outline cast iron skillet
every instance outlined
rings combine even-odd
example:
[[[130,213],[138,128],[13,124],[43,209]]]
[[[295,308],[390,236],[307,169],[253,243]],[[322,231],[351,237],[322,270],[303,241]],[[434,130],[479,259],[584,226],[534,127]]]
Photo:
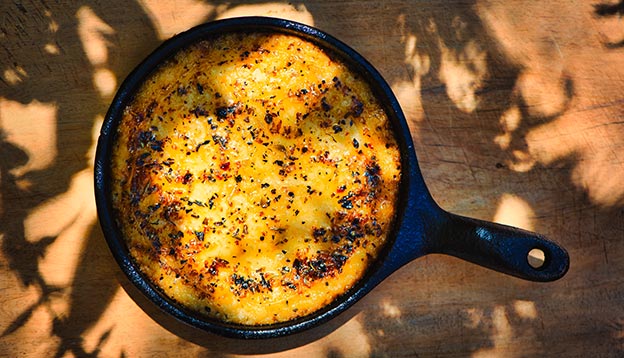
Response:
[[[141,63],[124,81],[111,104],[100,133],[95,162],[95,191],[99,219],[108,244],[121,269],[145,296],[167,313],[196,328],[230,337],[245,338],[269,338],[295,333],[329,320],[345,310],[361,298],[392,273],[410,261],[430,253],[449,254],[504,273],[532,281],[551,281],[560,278],[568,271],[569,259],[565,250],[535,233],[497,224],[459,216],[444,211],[432,199],[419,170],[410,132],[400,106],[387,83],[368,61],[345,44],[318,29],[287,20],[262,17],[243,17],[206,23],[178,35],[165,42]],[[402,155],[402,176],[396,222],[386,249],[360,282],[348,292],[316,313],[288,322],[262,326],[247,326],[223,323],[188,310],[165,296],[141,274],[131,259],[115,221],[110,201],[110,160],[116,130],[125,107],[146,77],[161,63],[181,48],[216,34],[238,31],[270,31],[295,35],[312,42],[334,54],[366,79],[389,115]],[[541,250],[546,255],[542,267],[535,268],[526,260],[531,249]]]

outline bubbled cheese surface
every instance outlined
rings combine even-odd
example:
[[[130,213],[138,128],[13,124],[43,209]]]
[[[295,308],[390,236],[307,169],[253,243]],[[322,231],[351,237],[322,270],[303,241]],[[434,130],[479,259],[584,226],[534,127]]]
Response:
[[[205,40],[180,51],[150,75],[125,111],[118,129],[112,167],[113,189],[112,199],[117,221],[131,254],[141,271],[167,295],[185,306],[219,320],[246,325],[264,325],[289,320],[312,313],[330,303],[358,282],[385,244],[394,219],[400,174],[400,154],[386,116],[365,82],[325,51],[298,37],[282,34],[240,33]]]

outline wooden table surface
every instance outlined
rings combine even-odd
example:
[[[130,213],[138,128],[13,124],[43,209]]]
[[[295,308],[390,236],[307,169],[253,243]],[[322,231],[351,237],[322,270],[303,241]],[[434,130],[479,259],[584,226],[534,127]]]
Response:
[[[624,2],[616,0],[556,1],[362,1],[220,2],[189,0],[176,2],[150,1],[2,1],[0,19],[0,357],[61,357],[222,357],[264,355],[287,357],[451,356],[458,357],[624,357],[624,19]],[[240,341],[195,331],[159,313],[130,287],[107,248],[96,217],[92,179],[94,148],[102,118],[118,85],[134,66],[166,38],[209,20],[244,15],[266,15],[298,20],[334,34],[370,60],[392,86],[409,120],[422,172],[434,198],[445,209],[460,214],[514,225],[545,234],[568,249],[572,261],[569,273],[554,283],[531,283],[446,256],[430,255],[404,266],[348,311],[326,325],[289,337],[264,341]]]

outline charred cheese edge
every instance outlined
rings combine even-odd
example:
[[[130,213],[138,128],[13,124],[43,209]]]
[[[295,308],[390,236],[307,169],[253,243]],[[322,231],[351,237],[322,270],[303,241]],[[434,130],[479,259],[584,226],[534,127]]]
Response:
[[[117,221],[133,259],[144,274],[169,297],[187,307],[219,320],[246,325],[262,325],[291,320],[317,311],[354,286],[385,245],[393,223],[401,173],[399,149],[386,114],[365,81],[326,51],[296,36],[274,33],[235,33],[207,39],[181,50],[151,74],[125,109],[116,134],[111,167],[113,185],[112,201]]]

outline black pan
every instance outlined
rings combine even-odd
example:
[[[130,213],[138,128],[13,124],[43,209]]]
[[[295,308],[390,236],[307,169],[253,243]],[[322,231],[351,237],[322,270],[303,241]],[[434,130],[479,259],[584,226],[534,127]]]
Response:
[[[535,233],[489,222],[463,217],[446,212],[435,203],[427,189],[419,168],[410,132],[403,113],[388,84],[371,64],[347,45],[318,29],[287,20],[262,17],[243,17],[206,23],[178,35],[165,42],[141,63],[125,80],[118,91],[105,118],[99,138],[95,162],[95,192],[100,223],[111,251],[123,271],[137,288],[163,311],[196,328],[230,337],[245,338],[270,338],[299,332],[331,319],[347,309],[400,267],[417,258],[432,253],[448,254],[520,278],[535,281],[553,281],[563,276],[569,268],[569,257],[565,250]],[[110,158],[116,130],[125,107],[146,77],[165,60],[182,48],[216,34],[242,32],[258,31],[282,32],[306,39],[329,51],[362,75],[368,82],[389,115],[402,155],[402,176],[396,222],[386,249],[360,282],[348,292],[316,313],[295,320],[273,325],[257,326],[246,326],[224,323],[188,310],[165,296],[143,276],[129,256],[127,248],[116,224],[110,202]],[[533,248],[544,254],[542,265],[529,264],[528,254]]]

